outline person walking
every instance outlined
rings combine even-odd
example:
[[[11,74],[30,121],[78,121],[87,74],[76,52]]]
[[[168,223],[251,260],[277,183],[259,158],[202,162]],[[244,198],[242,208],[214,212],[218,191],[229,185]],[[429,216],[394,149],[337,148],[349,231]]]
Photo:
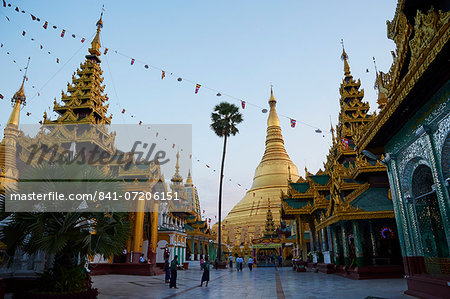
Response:
[[[209,258],[210,257],[206,256],[206,259],[203,266],[203,273],[202,275],[200,287],[202,287],[204,281],[205,283],[206,281],[206,287],[208,287],[208,285],[210,277],[210,265]]]
[[[177,272],[178,260],[177,261],[178,256],[176,255],[175,254],[174,258],[171,263],[171,271],[170,282],[169,286],[170,288],[175,287],[173,288],[178,289],[178,287],[176,287]]]
[[[253,259],[250,257],[248,260],[248,266],[250,271],[252,271],[253,263]]]
[[[202,255],[201,257],[200,264],[202,270],[204,265],[204,260]]]
[[[231,254],[229,257],[229,268],[232,269],[233,265],[233,257]]]
[[[169,257],[170,256],[166,255],[165,260],[165,283],[169,283],[170,281],[170,266]]]

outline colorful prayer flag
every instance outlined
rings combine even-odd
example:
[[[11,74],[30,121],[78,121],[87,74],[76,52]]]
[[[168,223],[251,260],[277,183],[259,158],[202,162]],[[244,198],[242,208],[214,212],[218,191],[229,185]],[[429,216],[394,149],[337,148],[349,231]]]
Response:
[[[126,110],[124,108],[121,113],[124,114]]]
[[[63,29],[61,33],[61,34],[62,39],[65,35],[65,32],[67,32]]]
[[[133,57],[131,60],[131,65],[134,65],[135,59]]]
[[[44,46],[40,45],[40,49],[43,49],[43,47]]]
[[[5,0],[3,0],[3,7],[6,7],[6,3]]]
[[[17,7],[16,6],[15,11],[19,12],[19,8]]]
[[[56,62],[59,63],[59,58],[58,59],[57,57]]]
[[[29,116],[32,114],[29,112],[27,112],[26,115]]]
[[[245,109],[246,102],[242,100],[241,99],[241,103],[242,109]]]
[[[48,25],[48,23],[46,20],[43,26],[44,29],[47,29]]]
[[[4,99],[4,97],[1,93],[0,95],[0,99]]]
[[[109,49],[107,48],[105,48],[104,53],[104,55],[106,55]]]
[[[82,38],[81,41],[81,43],[84,43],[85,42],[85,38]]]
[[[294,119],[290,119],[291,127],[294,128],[295,128],[296,122],[296,120]]]
[[[24,32],[23,30],[22,35],[25,36],[26,34],[25,30]]]
[[[142,121],[140,121],[139,124],[140,126],[142,123]]]
[[[165,75],[165,71],[163,69],[162,72],[161,79],[164,79]]]
[[[195,94],[197,94],[201,86],[200,84],[196,84],[195,90]]]
[[[34,15],[30,14],[32,19],[32,20],[36,20],[36,17]]]

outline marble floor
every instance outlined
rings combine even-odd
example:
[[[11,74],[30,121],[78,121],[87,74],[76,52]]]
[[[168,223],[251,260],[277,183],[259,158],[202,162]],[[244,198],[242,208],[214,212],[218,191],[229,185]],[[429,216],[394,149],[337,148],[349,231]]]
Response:
[[[249,298],[311,298],[343,298],[347,299],[360,298],[389,298],[393,299],[408,298],[414,298],[403,294],[406,289],[406,281],[402,279],[354,280],[347,279],[337,275],[307,272],[303,273],[293,272],[291,268],[257,268],[250,272],[247,268],[240,272],[227,270],[211,270],[209,287],[199,287],[202,273],[198,268],[184,271],[178,271],[177,289],[171,289],[165,284],[163,275],[146,277],[145,276],[113,275],[93,276],[94,285],[100,292],[99,299],[114,298],[187,298],[192,299],[215,298],[236,298],[240,299]]]

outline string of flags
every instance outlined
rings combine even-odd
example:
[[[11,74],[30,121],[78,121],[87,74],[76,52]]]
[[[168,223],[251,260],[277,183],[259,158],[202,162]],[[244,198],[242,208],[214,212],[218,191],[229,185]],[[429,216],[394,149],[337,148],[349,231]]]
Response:
[[[242,109],[246,109],[246,105],[247,103],[259,108],[261,108],[262,113],[267,113],[267,109],[258,105],[250,103],[236,97],[229,95],[223,94],[231,99],[238,100],[241,104]],[[297,120],[291,117],[286,116],[278,113],[279,116],[284,117],[289,119],[291,127],[295,128]],[[315,126],[306,123],[301,121],[297,121],[304,125],[314,128],[316,133],[322,133],[323,131]],[[132,57],[122,54],[117,51],[113,51],[116,53],[121,55],[126,56],[130,59],[130,63],[133,67],[138,60]],[[195,82],[195,94],[197,94],[202,86],[201,84]],[[211,88],[203,86],[205,88],[215,92],[218,97],[222,96],[221,92]],[[41,22],[41,19],[37,17],[33,14],[29,13],[33,21]],[[161,69],[157,67],[152,67],[161,70],[161,79],[164,79],[166,75],[166,71]],[[60,34],[62,39],[67,34],[67,30],[63,28]],[[4,0],[2,0],[3,4],[3,7],[12,7],[12,5]],[[44,21],[43,29],[47,29],[49,26],[49,21]],[[16,6],[15,12],[28,13],[24,10],[21,10]],[[103,55],[106,55],[110,49],[105,47]],[[78,37],[77,34],[73,33],[70,35],[74,38]],[[183,81],[183,77],[179,77],[176,79],[180,82]],[[145,68],[148,69],[149,68],[149,64],[143,63]],[[52,28],[54,29],[58,29],[58,25],[53,25]],[[83,44],[86,39],[83,37],[80,39]],[[193,81],[184,78],[185,81],[189,82],[194,83]],[[56,62],[59,63],[60,59],[56,57]],[[25,36],[26,30],[21,33]],[[43,47],[41,44],[40,46],[41,50]],[[174,75],[171,72],[170,75]],[[325,137],[325,135],[322,136]]]

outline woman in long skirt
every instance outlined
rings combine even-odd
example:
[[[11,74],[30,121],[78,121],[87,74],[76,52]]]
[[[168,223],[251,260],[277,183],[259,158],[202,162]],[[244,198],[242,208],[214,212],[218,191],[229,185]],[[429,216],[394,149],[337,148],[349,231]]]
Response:
[[[210,277],[210,265],[209,258],[207,255],[203,266],[203,273],[201,281],[201,285],[200,285],[202,288],[203,282],[206,282],[206,286],[207,288]]]

